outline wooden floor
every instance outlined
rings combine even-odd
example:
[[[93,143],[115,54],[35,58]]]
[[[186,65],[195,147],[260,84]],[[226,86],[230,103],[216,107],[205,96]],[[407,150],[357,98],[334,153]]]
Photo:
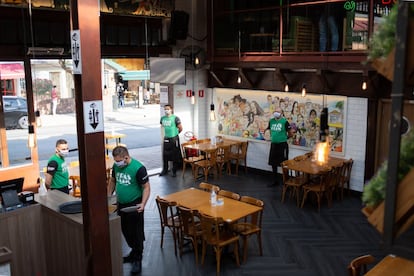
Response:
[[[348,275],[346,269],[347,265],[354,257],[366,254],[372,254],[379,260],[386,255],[381,246],[381,237],[367,221],[361,211],[362,206],[359,194],[347,195],[343,201],[335,199],[332,207],[328,208],[324,201],[320,213],[312,201],[306,202],[303,209],[296,207],[295,200],[288,200],[281,204],[281,187],[267,187],[273,181],[270,176],[250,170],[246,175],[242,169],[237,176],[229,176],[225,175],[218,179],[210,178],[208,182],[219,185],[223,189],[229,190],[261,199],[265,202],[262,236],[263,244],[263,256],[259,256],[256,239],[249,240],[250,243],[247,262],[238,268],[230,252],[222,257],[221,274],[225,276],[236,275],[242,275],[337,276]],[[175,256],[172,237],[171,233],[166,229],[163,249],[160,248],[160,228],[159,217],[155,201],[156,195],[164,195],[191,187],[196,187],[200,181],[195,182],[187,169],[186,175],[182,179],[180,170],[176,178],[169,176],[160,177],[156,175],[150,178],[151,188],[151,197],[145,211],[145,226],[146,240],[144,246],[143,266],[141,275],[214,275],[216,267],[212,250],[208,251],[207,257],[204,265],[195,265],[193,252],[188,248],[187,252],[181,257]],[[130,275],[130,264],[124,264],[124,275]],[[129,252],[129,248],[124,243],[123,250],[125,255]]]

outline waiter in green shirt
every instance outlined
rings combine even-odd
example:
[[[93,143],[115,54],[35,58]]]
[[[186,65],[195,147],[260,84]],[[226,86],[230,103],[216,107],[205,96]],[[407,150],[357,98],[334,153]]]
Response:
[[[56,143],[55,153],[48,161],[46,170],[45,175],[45,183],[47,188],[59,190],[65,193],[69,194],[69,186],[68,188],[69,180],[69,174],[67,165],[64,158],[68,155],[69,151],[68,145],[67,141],[63,139],[59,139]]]
[[[270,119],[268,127],[270,130],[271,144],[268,162],[268,164],[272,166],[272,170],[274,175],[274,183],[269,186],[275,186],[279,184],[283,184],[283,179],[281,174],[278,174],[277,169],[283,161],[288,159],[289,148],[287,142],[288,137],[288,133],[290,129],[290,125],[286,118],[283,116],[281,108],[278,106],[273,114],[273,118]]]
[[[165,116],[162,116],[160,122],[164,134],[163,153],[163,168],[159,176],[167,175],[168,171],[168,162],[172,161],[173,165],[172,170],[172,176],[175,177],[176,173],[178,167],[182,161],[181,149],[180,147],[179,134],[182,130],[181,119],[173,114],[173,109],[171,105],[168,104],[164,106]]]

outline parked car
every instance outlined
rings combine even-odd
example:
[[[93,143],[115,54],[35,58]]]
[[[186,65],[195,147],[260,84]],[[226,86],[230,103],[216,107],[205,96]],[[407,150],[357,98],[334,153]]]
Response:
[[[19,128],[23,129],[28,128],[28,117],[27,102],[25,98],[17,96],[3,96],[3,101],[4,107],[3,105],[5,125],[6,129]]]

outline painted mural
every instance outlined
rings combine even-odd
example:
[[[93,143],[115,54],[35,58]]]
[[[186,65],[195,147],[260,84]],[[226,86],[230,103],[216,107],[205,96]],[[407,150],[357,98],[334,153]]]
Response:
[[[312,149],[317,143],[319,138],[320,122],[320,116],[324,103],[328,108],[328,119],[330,143],[332,151],[343,152],[344,125],[346,97],[334,96],[310,95],[303,97],[297,93],[274,92],[243,90],[242,94],[240,90],[224,89],[216,89],[215,103],[217,107],[218,117],[217,129],[219,134],[241,137],[258,140],[270,140],[268,127],[268,123],[276,107],[280,105],[284,115],[290,123],[293,130],[292,136],[288,141],[290,145]]]

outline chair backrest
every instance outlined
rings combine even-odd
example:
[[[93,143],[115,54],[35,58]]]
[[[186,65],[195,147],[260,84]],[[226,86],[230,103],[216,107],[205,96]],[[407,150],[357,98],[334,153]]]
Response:
[[[171,202],[161,198],[158,195],[156,198],[156,201],[160,217],[161,225],[164,226],[172,226],[168,224],[169,218],[173,218],[175,213],[175,207],[177,206],[176,202]]]
[[[199,188],[205,191],[210,192],[213,190],[216,192],[218,192],[220,189],[220,187],[216,185],[204,182],[202,182],[199,184]]]
[[[72,186],[72,195],[75,197],[81,197],[81,181],[80,176],[76,175],[72,175],[70,176],[69,177],[69,181],[71,182]]]
[[[220,162],[225,162],[229,160],[230,158],[230,146],[228,145],[223,145],[225,146],[220,146],[218,149],[217,161]]]
[[[188,141],[181,144],[181,149],[183,158],[185,159],[191,157],[195,156],[193,155],[198,155],[198,151],[196,150],[195,149],[193,153],[191,150],[192,149],[186,149],[185,147],[189,145],[195,144],[196,142],[196,140],[190,140],[192,141]],[[188,153],[192,153],[193,154],[188,154]]]
[[[203,138],[205,139],[200,139],[196,140],[197,145],[198,144],[205,143],[210,143],[211,142],[211,138]]]
[[[235,200],[240,200],[241,196],[237,193],[225,190],[219,190],[218,193],[218,195],[234,199]]]
[[[201,226],[203,234],[203,240],[204,240],[209,244],[218,244],[220,241],[220,233],[223,230],[220,230],[224,227],[221,227],[224,222],[223,218],[218,217],[218,218],[203,214],[201,212],[200,217]]]
[[[344,170],[345,182],[349,182],[350,181],[351,171],[352,173],[353,162],[354,162],[352,158],[348,160],[347,160],[344,162],[345,168]]]
[[[252,214],[248,217],[245,218],[245,221],[249,221],[250,223],[258,226],[261,228],[262,221],[262,217],[264,206],[264,202],[261,200],[257,199],[253,197],[247,196],[242,196],[240,199],[240,201],[253,205],[263,208],[261,210],[257,212]]]
[[[178,205],[177,208],[179,213],[181,228],[184,234],[189,235],[195,235],[196,226],[195,222],[195,218],[198,216],[198,212],[194,210]]]
[[[357,276],[364,275],[367,271],[367,265],[372,263],[376,260],[375,259],[372,255],[362,255],[364,256],[360,256],[353,259],[348,266],[348,268],[349,276]]]

